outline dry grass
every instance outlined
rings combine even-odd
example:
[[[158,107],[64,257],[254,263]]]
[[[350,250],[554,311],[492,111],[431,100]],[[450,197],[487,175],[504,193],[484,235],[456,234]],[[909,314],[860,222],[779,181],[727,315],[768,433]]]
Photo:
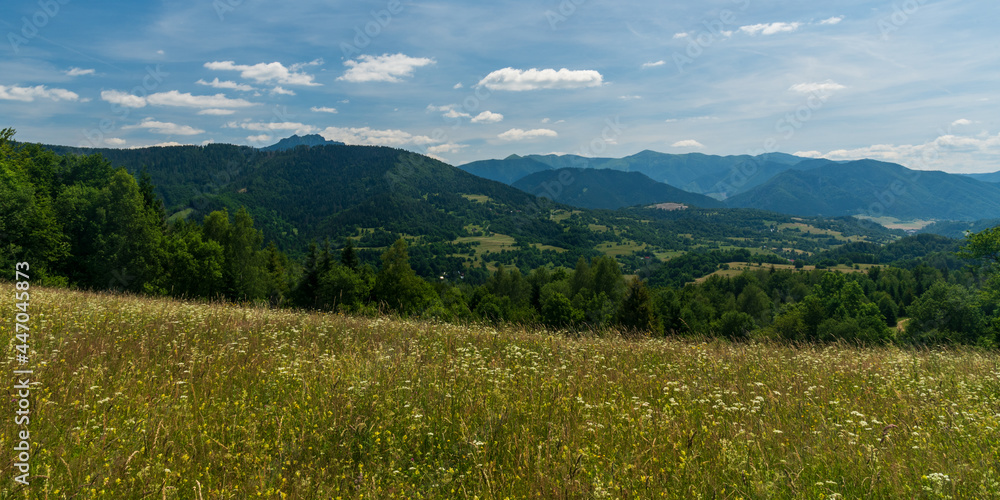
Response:
[[[519,328],[502,330],[383,318],[373,319],[39,289],[33,296],[33,363],[39,383],[32,392],[33,482],[28,495],[12,483],[11,460],[3,460],[3,498],[482,498],[988,498],[1000,495],[996,465],[1000,459],[1000,359],[996,353],[789,345],[577,337]],[[13,345],[11,285],[0,283],[0,334]],[[12,451],[13,407],[0,425],[0,449]],[[19,368],[8,358],[4,372]]]

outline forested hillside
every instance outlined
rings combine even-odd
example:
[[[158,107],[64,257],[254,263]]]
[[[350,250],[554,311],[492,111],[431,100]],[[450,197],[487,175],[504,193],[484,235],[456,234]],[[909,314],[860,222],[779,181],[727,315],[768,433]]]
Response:
[[[525,192],[577,207],[596,209],[616,209],[630,206],[663,203],[679,203],[704,208],[722,208],[724,204],[710,197],[684,191],[664,183],[656,182],[640,172],[625,172],[608,169],[561,168],[534,173],[517,180],[512,186]]]

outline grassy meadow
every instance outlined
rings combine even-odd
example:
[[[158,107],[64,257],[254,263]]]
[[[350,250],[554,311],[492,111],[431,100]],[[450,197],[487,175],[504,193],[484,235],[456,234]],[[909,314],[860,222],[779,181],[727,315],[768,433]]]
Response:
[[[897,347],[804,346],[677,339],[625,340],[615,336],[576,338],[530,328],[463,326],[400,319],[355,317],[34,288],[31,303],[33,389],[30,430],[33,443],[31,486],[13,483],[14,399],[0,420],[1,498],[221,499],[226,498],[353,499],[431,498],[508,499],[532,498],[615,499],[678,498],[1000,498],[1000,355],[969,350],[908,350]],[[8,345],[4,373],[24,367],[13,360],[13,285],[0,282],[0,332]]]

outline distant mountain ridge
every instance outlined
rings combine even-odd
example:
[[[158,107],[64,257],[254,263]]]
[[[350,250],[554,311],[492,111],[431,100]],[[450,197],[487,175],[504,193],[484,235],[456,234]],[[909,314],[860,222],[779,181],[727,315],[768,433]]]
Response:
[[[1000,171],[991,173],[971,174],[965,174],[967,176],[980,181],[987,182],[996,183],[1000,183]]]
[[[609,169],[627,172],[641,172],[655,181],[665,183],[688,192],[710,196],[721,200],[747,190],[764,182],[774,175],[790,168],[798,168],[802,161],[808,159],[782,153],[772,153],[755,156],[746,155],[726,156],[705,155],[700,153],[669,154],[647,150],[622,158],[593,158],[574,155],[532,155],[524,156],[512,155],[502,160],[485,160],[468,163],[458,167],[475,175],[510,184],[532,173],[563,168],[594,169]]]
[[[327,145],[345,145],[345,143],[337,141],[330,141],[317,134],[309,134],[303,136],[293,135],[287,138],[282,139],[278,142],[272,145],[261,148],[258,148],[262,151],[283,151],[304,145],[309,147]]]
[[[561,168],[533,173],[514,182],[512,186],[528,193],[548,198],[554,201],[582,208],[601,209],[615,209],[631,206],[670,202],[706,208],[722,208],[724,203],[704,195],[690,193],[652,179],[640,172],[626,172],[608,169]]]
[[[870,160],[862,160],[839,163],[827,160],[811,160],[812,168],[801,170],[789,170],[776,175],[765,183],[727,200],[729,206],[735,208],[755,208],[799,215],[843,216],[848,215],[891,216],[902,220],[925,219],[973,221],[979,219],[1000,217],[1000,185],[976,180],[968,176],[935,171],[921,171],[911,170],[897,164]]]

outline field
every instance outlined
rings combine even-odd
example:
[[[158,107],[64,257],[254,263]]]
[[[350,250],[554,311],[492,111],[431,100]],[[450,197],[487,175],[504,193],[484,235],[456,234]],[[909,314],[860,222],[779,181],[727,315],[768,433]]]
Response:
[[[731,278],[739,275],[748,270],[764,268],[767,269],[773,268],[779,270],[795,270],[794,265],[788,264],[754,264],[747,262],[728,262],[729,268],[718,270],[708,275],[696,279],[694,283],[702,283],[707,280],[712,276],[728,277]],[[828,269],[846,273],[866,272],[875,265],[869,264],[857,264],[858,269],[845,265],[839,265],[828,267]],[[812,271],[816,269],[814,265],[803,266],[802,271]]]
[[[906,350],[895,347],[801,346],[678,339],[626,340],[616,336],[578,338],[520,327],[502,329],[385,318],[354,317],[42,289],[31,294],[33,387],[31,399],[32,481],[27,493],[13,481],[14,402],[9,403],[0,428],[3,498],[286,498],[297,499],[480,498],[994,498],[1000,495],[1000,356],[968,350]],[[0,282],[0,332],[12,353],[14,309],[11,284]],[[6,358],[4,373],[24,367]]]

